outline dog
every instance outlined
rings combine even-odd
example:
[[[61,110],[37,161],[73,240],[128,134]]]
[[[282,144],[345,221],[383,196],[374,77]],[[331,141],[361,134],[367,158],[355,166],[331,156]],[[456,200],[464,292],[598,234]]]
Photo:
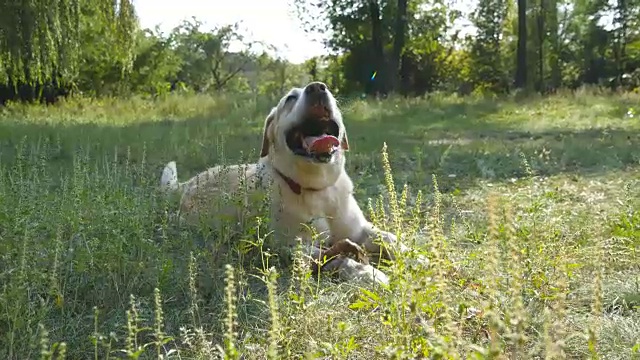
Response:
[[[344,280],[362,280],[385,284],[389,281],[387,275],[369,264],[364,251],[394,261],[396,251],[404,252],[409,249],[397,240],[394,234],[379,229],[366,219],[353,194],[353,183],[345,169],[346,153],[349,149],[349,143],[342,115],[335,98],[323,82],[311,82],[303,88],[292,88],[271,110],[264,122],[261,152],[257,163],[214,167],[182,183],[178,182],[176,163],[172,161],[165,166],[161,178],[161,186],[164,190],[181,193],[180,216],[192,220],[203,217],[207,219],[222,215],[241,216],[243,206],[251,208],[254,201],[267,193],[271,229],[278,245],[291,249],[300,244],[307,255],[316,260],[312,268],[316,271],[336,272]],[[220,206],[220,197],[237,193],[241,201]],[[346,254],[356,254],[362,261],[351,258]],[[313,228],[321,235],[313,236]],[[323,240],[328,245],[328,249],[322,245]]]

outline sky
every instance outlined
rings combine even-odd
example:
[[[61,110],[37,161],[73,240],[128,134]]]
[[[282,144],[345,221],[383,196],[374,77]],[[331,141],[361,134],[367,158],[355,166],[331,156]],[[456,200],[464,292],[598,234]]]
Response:
[[[241,26],[250,39],[260,41],[274,45],[278,48],[278,54],[290,61],[298,64],[309,58],[327,53],[322,44],[314,40],[302,30],[298,20],[291,13],[288,0],[133,0],[142,28],[153,28],[159,24],[162,31],[168,32],[183,21],[194,16],[208,28],[229,24],[241,21]]]

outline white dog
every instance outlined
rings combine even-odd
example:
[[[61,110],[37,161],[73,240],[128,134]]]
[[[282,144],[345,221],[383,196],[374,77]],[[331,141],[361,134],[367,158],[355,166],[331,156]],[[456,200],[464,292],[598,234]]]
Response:
[[[393,260],[393,251],[406,251],[407,247],[399,243],[393,234],[380,230],[367,221],[353,195],[353,184],[345,170],[345,153],[349,148],[346,129],[335,99],[324,83],[312,82],[303,89],[294,88],[272,109],[265,122],[260,160],[256,163],[212,168],[183,183],[178,182],[175,162],[170,162],[163,171],[161,185],[168,190],[180,191],[182,195],[180,210],[182,216],[193,219],[204,215],[207,220],[223,214],[240,216],[242,205],[255,208],[254,201],[269,192],[270,219],[274,237],[280,246],[295,247],[300,241],[308,254],[321,262],[327,259],[320,269],[336,271],[345,279],[364,279],[385,283],[389,282],[387,276],[367,263],[362,263],[348,257],[343,253],[360,253],[363,248],[368,252]],[[233,193],[242,194],[241,201],[220,206],[220,198]],[[313,237],[306,224],[312,224],[324,237]],[[321,246],[323,239],[331,247],[327,250]],[[387,245],[381,248],[379,240]]]

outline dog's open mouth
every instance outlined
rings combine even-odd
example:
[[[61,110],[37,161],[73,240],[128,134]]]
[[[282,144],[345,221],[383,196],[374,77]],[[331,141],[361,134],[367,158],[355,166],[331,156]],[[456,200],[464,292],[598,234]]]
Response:
[[[305,119],[302,123],[289,130],[286,135],[287,145],[294,154],[308,158],[316,161],[325,163],[330,161],[333,155],[338,149],[340,145],[339,137],[339,127],[335,120],[328,118],[310,117]]]

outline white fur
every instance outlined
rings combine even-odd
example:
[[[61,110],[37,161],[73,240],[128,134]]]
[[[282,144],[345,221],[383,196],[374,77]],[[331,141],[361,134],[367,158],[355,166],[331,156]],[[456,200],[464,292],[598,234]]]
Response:
[[[177,190],[178,188],[177,166],[175,161],[172,161],[167,164],[163,170],[161,178],[161,187],[165,190]]]
[[[169,162],[162,173],[161,185],[164,189],[182,192],[181,215],[191,218],[205,214],[214,218],[221,213],[239,213],[237,208],[220,207],[215,197],[236,191],[242,183],[246,188],[246,200],[249,207],[252,194],[270,192],[270,216],[275,238],[284,246],[293,247],[300,240],[310,256],[317,258],[322,252],[319,240],[314,240],[304,224],[312,223],[318,232],[324,232],[329,245],[347,238],[372,253],[380,253],[388,259],[394,259],[393,251],[406,251],[407,247],[397,242],[395,235],[376,228],[367,220],[353,196],[353,184],[345,169],[345,151],[349,145],[341,113],[333,96],[328,92],[334,120],[339,124],[342,147],[328,163],[315,163],[292,153],[286,145],[285,132],[302,120],[305,110],[303,89],[293,88],[271,111],[265,122],[263,140],[263,155],[256,164],[236,165],[223,168],[218,166],[201,173],[184,183],[178,183],[175,161]],[[346,257],[338,257],[326,264],[322,270],[335,270],[346,279],[365,279],[382,283],[388,283],[387,276],[373,267]],[[317,190],[302,190],[301,194],[294,193],[281,176],[276,173],[276,169],[305,188],[312,188]],[[377,244],[378,239],[392,247],[391,251],[386,251]],[[285,101],[289,95],[298,96],[297,102]]]

